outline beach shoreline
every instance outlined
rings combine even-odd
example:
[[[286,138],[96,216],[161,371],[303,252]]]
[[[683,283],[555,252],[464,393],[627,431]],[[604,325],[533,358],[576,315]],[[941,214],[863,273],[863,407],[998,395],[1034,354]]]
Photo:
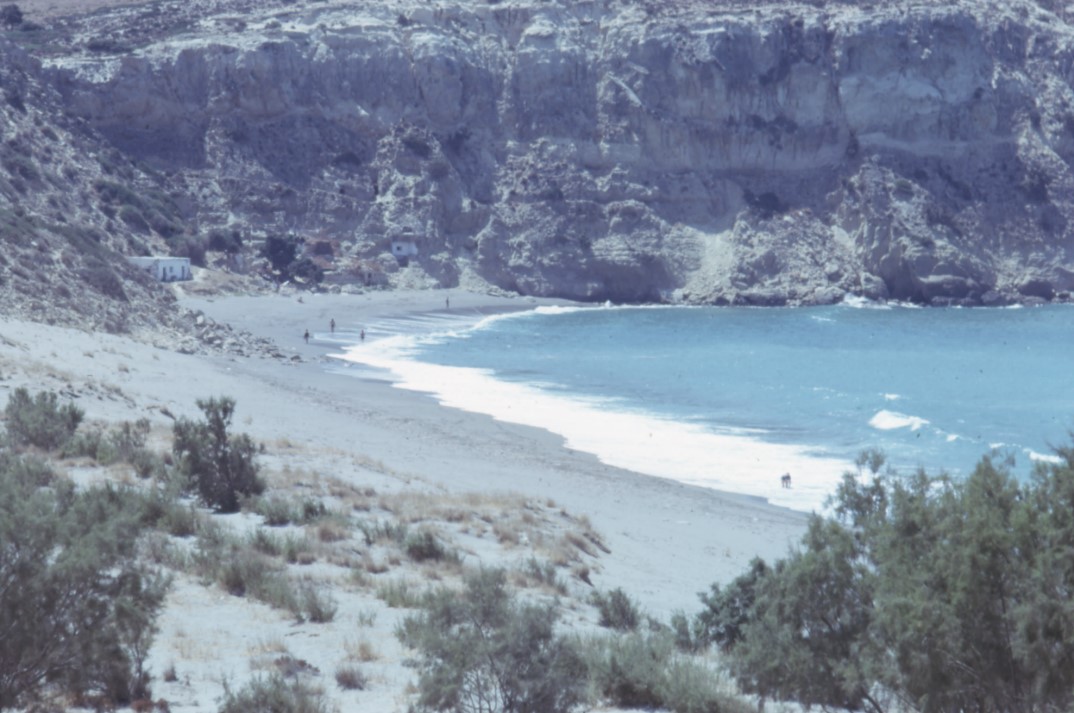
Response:
[[[770,504],[761,497],[723,492],[609,466],[590,455],[566,448],[564,438],[542,429],[495,420],[488,416],[442,406],[427,394],[395,388],[384,378],[346,378],[326,368],[340,344],[331,339],[330,320],[335,320],[337,330],[355,332],[388,319],[412,319],[428,314],[482,316],[549,305],[571,305],[567,301],[483,295],[451,290],[407,292],[377,292],[354,295],[305,294],[184,298],[182,304],[215,320],[275,341],[283,351],[301,357],[302,362],[282,364],[277,360],[212,358],[218,365],[285,393],[296,417],[299,403],[314,409],[302,417],[277,420],[259,406],[252,422],[265,434],[335,447],[346,444],[394,470],[453,491],[509,491],[552,500],[569,511],[586,515],[605,536],[612,550],[595,585],[621,586],[657,615],[698,609],[697,593],[739,575],[755,555],[770,561],[783,556],[804,531],[807,515]],[[301,337],[308,328],[309,344]]]
[[[332,513],[328,523],[271,527],[252,509],[224,516],[188,501],[197,521],[216,524],[243,542],[257,530],[264,538],[296,538],[316,552],[307,563],[277,564],[295,586],[316,587],[338,610],[332,623],[296,620],[294,614],[248,596],[235,596],[203,576],[178,568],[158,623],[159,630],[146,663],[154,678],[154,695],[167,701],[171,710],[198,713],[217,710],[223,697],[284,661],[305,661],[341,710],[407,711],[415,672],[405,664],[412,655],[393,634],[411,610],[382,600],[381,588],[412,587],[417,592],[441,586],[473,567],[499,567],[521,579],[527,596],[563,598],[561,627],[583,636],[599,629],[590,606],[592,592],[623,591],[646,616],[663,623],[679,611],[691,619],[702,607],[698,594],[741,575],[755,556],[770,561],[785,556],[805,531],[807,516],[749,496],[734,495],[607,466],[593,456],[570,449],[553,433],[443,406],[426,394],[397,388],[387,379],[372,373],[356,378],[336,373],[330,319],[341,329],[438,313],[445,308],[443,292],[381,292],[353,296],[306,294],[181,299],[183,305],[204,312],[196,322],[250,344],[239,331],[272,338],[278,346],[244,356],[235,351],[187,353],[122,336],[0,317],[0,400],[18,388],[52,392],[84,411],[83,429],[106,432],[123,422],[149,421],[147,448],[164,456],[170,453],[177,418],[202,419],[199,399],[226,396],[236,401],[230,431],[249,435],[257,445],[259,468],[269,487],[267,497],[297,503],[314,497]],[[457,564],[410,561],[397,544],[369,543],[361,528],[383,522],[416,532],[431,532],[459,558]],[[160,488],[162,481],[138,478],[129,466],[53,456],[57,470],[81,488],[120,483],[139,489]],[[542,301],[451,292],[451,310],[468,309],[474,316],[539,306]],[[369,654],[359,662],[372,681],[368,691],[344,691],[329,682],[334,671],[359,648]],[[200,539],[157,534],[182,553]],[[535,565],[558,589],[525,578]]]

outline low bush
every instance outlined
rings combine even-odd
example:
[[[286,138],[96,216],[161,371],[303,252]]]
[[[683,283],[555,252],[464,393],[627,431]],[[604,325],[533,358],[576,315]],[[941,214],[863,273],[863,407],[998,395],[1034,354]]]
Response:
[[[252,510],[263,517],[265,525],[272,527],[286,526],[297,519],[294,507],[290,501],[278,496],[261,497],[252,503]]]
[[[247,540],[243,540],[227,532],[219,525],[206,523],[199,531],[191,564],[195,572],[204,579],[216,582],[232,595],[253,598],[277,608],[287,610],[297,618],[303,618],[303,604],[294,585],[283,570],[282,564],[272,557],[259,551]]]
[[[367,678],[360,668],[354,665],[345,665],[336,670],[335,679],[338,685],[345,690],[365,690],[368,684]]]
[[[570,711],[582,700],[586,676],[585,665],[572,643],[553,633],[558,612],[554,605],[518,604],[507,590],[505,573],[501,570],[481,570],[467,576],[464,593],[443,589],[426,597],[422,613],[406,617],[396,631],[399,640],[420,653],[417,710],[474,713],[501,711],[508,713],[554,713]]]
[[[334,597],[324,589],[311,583],[307,582],[302,587],[300,591],[300,602],[303,613],[308,620],[314,623],[327,623],[333,621],[339,606]]]
[[[45,685],[54,685],[74,698],[94,696],[112,705],[127,705],[134,699],[148,697],[148,675],[143,667],[155,630],[155,617],[162,604],[169,581],[140,563],[137,556],[142,529],[140,498],[130,489],[107,487],[78,492],[70,482],[55,479],[45,488],[41,470],[10,455],[0,456],[0,588],[0,709],[15,707],[37,696]]]
[[[637,630],[641,617],[637,606],[621,588],[617,588],[605,594],[596,591],[592,595],[592,603],[599,609],[599,626],[622,631],[633,631]]]
[[[399,545],[403,545],[407,539],[408,531],[407,524],[400,522],[398,523],[387,521],[359,522],[358,527],[363,534],[365,544],[370,547],[381,542],[393,542]]]
[[[287,680],[281,675],[277,674],[266,678],[256,678],[238,692],[226,691],[224,701],[218,713],[250,713],[254,711],[269,713],[328,713],[331,709],[325,700],[323,692],[317,690],[299,680]]]
[[[676,652],[674,637],[666,631],[597,637],[586,641],[580,647],[588,669],[592,688],[606,704],[623,708],[665,709],[678,713],[745,713],[753,708],[729,690],[721,690],[719,676],[696,658]]]
[[[390,608],[416,608],[420,606],[423,600],[420,594],[416,592],[406,580],[391,580],[378,585],[376,595]]]
[[[67,443],[74,435],[85,413],[71,403],[60,404],[56,393],[42,391],[31,397],[29,391],[22,386],[12,391],[5,408],[6,430],[9,441],[16,447],[33,446],[47,450],[58,449]]]
[[[561,595],[567,595],[567,586],[559,576],[556,566],[552,562],[540,561],[531,556],[521,568],[521,574],[525,577],[549,588]]]
[[[449,551],[430,530],[422,530],[407,537],[404,543],[404,550],[409,558],[416,562],[453,560],[458,562],[459,556],[453,551]]]

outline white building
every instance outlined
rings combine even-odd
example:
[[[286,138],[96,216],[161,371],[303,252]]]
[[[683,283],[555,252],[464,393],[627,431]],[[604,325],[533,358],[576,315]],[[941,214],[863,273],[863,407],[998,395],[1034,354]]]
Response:
[[[190,259],[185,257],[127,257],[130,263],[147,271],[158,280],[164,282],[193,280],[190,264]]]
[[[391,240],[391,244],[392,254],[397,258],[409,258],[418,255],[418,249],[414,240],[405,238]]]

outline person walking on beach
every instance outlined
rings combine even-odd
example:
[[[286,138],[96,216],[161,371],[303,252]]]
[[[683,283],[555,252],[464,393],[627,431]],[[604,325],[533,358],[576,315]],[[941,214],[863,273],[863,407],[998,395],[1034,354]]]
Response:
[[[330,330],[334,335],[334,332],[336,324],[334,319],[333,317],[330,321]]]
[[[304,331],[304,339],[306,344],[308,344],[310,335],[308,329]]]

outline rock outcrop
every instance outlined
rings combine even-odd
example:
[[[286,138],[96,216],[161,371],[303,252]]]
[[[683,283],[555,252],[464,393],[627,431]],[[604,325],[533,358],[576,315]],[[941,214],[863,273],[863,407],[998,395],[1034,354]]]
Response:
[[[305,236],[337,278],[453,285],[479,281],[523,293],[593,300],[760,304],[826,303],[850,294],[937,304],[995,304],[1068,298],[1074,283],[1074,32],[1063,14],[1028,0],[957,0],[951,3],[707,3],[594,0],[331,0],[272,3],[205,1],[95,14],[64,25],[65,38],[41,52],[69,111],[84,119],[124,154],[161,172],[189,197],[189,220],[198,232],[227,226],[258,234],[293,231]],[[414,243],[418,252],[403,269],[390,254],[392,239]]]

